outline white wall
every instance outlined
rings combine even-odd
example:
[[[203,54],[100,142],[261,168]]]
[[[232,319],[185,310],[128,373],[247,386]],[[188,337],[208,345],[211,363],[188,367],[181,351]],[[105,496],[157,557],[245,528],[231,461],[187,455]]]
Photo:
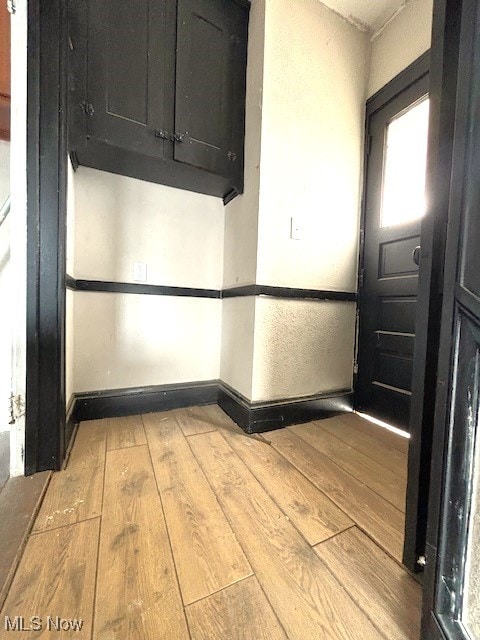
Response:
[[[0,359],[0,431],[8,429],[9,415],[9,400],[11,392],[12,356],[12,347],[13,327],[11,278],[10,265],[10,221],[8,217],[0,228]],[[10,193],[10,142],[0,141],[0,208]]]
[[[220,199],[90,169],[81,166],[78,171],[69,173],[69,207],[67,235],[67,272],[77,279],[133,282],[133,262],[147,262],[147,284],[153,284],[212,289],[221,289],[223,276],[224,207]],[[67,403],[71,393],[97,390],[218,379],[220,372],[221,318],[221,300],[215,299],[188,298],[127,294],[77,292],[67,296]]]
[[[261,143],[262,110],[264,74],[265,0],[254,0],[251,7],[249,25],[246,108],[245,163],[245,183],[244,194],[234,199],[225,209],[224,270],[223,283],[225,287],[240,286],[256,282],[258,218],[260,181]]]
[[[11,278],[10,251],[10,219],[7,218],[0,229],[0,347],[0,432],[8,430],[9,416],[9,400],[12,390],[12,350],[13,328],[13,295]]]
[[[10,183],[11,201],[10,224],[10,258],[12,287],[14,292],[12,312],[14,317],[13,362],[13,391],[15,398],[15,423],[10,430],[10,443],[11,457],[10,472],[12,476],[24,474],[25,426],[26,358],[26,277],[27,257],[26,253],[27,185],[26,177],[27,159],[26,149],[27,111],[27,31],[28,18],[26,2],[21,2],[16,4],[16,11],[11,17],[11,49],[12,71],[11,120],[11,162]]]
[[[253,131],[260,150],[250,143],[260,174],[246,172],[247,184],[259,192],[255,283],[264,285],[354,291],[356,286],[365,93],[369,63],[369,37],[316,0],[296,0],[293,9],[291,0],[266,0],[264,16],[257,3],[257,18],[265,27],[250,28],[250,47],[254,50],[263,45],[263,56],[249,57],[249,66],[254,64],[259,81],[263,78],[263,92],[257,91],[261,107]],[[224,301],[221,378],[252,401],[264,401],[322,393],[349,388],[352,382],[355,304],[262,298]],[[249,256],[257,226],[255,216],[249,217],[251,201],[242,196],[227,209],[227,229],[234,229],[233,240],[226,239],[225,260],[229,260],[228,242],[236,242],[237,255]],[[245,276],[236,260],[235,269],[225,266],[225,282],[229,285],[250,283],[253,269]],[[301,221],[303,236],[301,240],[290,239],[290,220],[293,215]],[[236,232],[235,224],[252,235]]]
[[[75,259],[73,276],[79,279],[94,279],[112,281],[133,282],[133,262],[147,262],[147,282],[153,284],[220,289],[222,285],[223,264],[224,208],[221,199],[83,167],[74,174],[75,204]]]
[[[365,91],[368,68],[369,37],[316,0],[296,0],[293,11],[291,0],[269,0],[267,4],[265,38],[265,57],[262,132],[262,149],[257,282],[268,285],[352,291],[356,288]],[[293,215],[299,219],[303,228],[302,240],[290,240],[290,220]]]
[[[2,206],[10,192],[10,142],[2,140],[0,140],[0,207]]]
[[[220,379],[248,399],[252,398],[253,365],[254,351],[255,321],[255,297],[247,297],[227,298],[222,301],[223,310]]]
[[[410,0],[401,12],[396,15],[372,41],[372,52],[370,74],[368,85],[368,97],[375,93],[422,54],[430,48],[433,10],[433,0]]]
[[[76,392],[218,379],[220,366],[221,301],[213,299],[178,298],[163,296],[82,292],[75,292],[75,302],[74,379]]]

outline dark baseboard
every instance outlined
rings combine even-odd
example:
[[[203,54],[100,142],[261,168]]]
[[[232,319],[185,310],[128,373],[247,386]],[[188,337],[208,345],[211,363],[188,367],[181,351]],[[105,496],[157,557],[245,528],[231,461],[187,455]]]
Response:
[[[329,417],[342,413],[353,411],[353,394],[351,390],[343,390],[326,394],[320,394],[303,398],[287,399],[271,402],[251,403],[245,398],[223,383],[219,383],[218,404],[246,433],[258,433],[281,428],[291,425]]]
[[[112,417],[117,417],[168,410],[176,408],[213,404],[217,402],[218,388],[218,380],[211,381],[165,385],[109,390],[75,394],[75,403],[74,416],[75,422]]]
[[[76,394],[72,397],[67,414],[67,431],[70,440],[76,424],[81,421],[165,411],[172,409],[213,404],[217,404],[247,433],[259,433],[300,423],[324,418],[351,411],[353,406],[353,394],[350,389],[302,398],[288,399],[277,401],[252,403],[225,384],[217,380],[210,381],[109,390]]]

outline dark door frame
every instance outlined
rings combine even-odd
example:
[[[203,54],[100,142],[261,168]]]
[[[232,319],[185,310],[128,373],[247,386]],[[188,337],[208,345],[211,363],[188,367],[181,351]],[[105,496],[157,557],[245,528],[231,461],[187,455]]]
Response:
[[[458,0],[435,0],[432,30],[432,45],[430,53],[430,109],[426,188],[428,212],[422,223],[421,238],[421,258],[419,278],[410,427],[411,438],[409,452],[404,551],[403,562],[413,572],[423,571],[423,559],[426,554],[426,536],[432,454],[434,416],[437,387],[437,368],[440,343],[440,318],[442,306],[443,274],[448,216],[449,180],[452,163],[453,140],[455,121],[455,102],[457,79],[457,66],[461,4]]]
[[[430,466],[430,453],[433,415],[423,414],[424,404],[430,409],[430,397],[425,398],[422,383],[425,377],[433,386],[436,379],[436,367],[420,375],[418,369],[423,370],[437,360],[439,337],[434,331],[436,319],[434,312],[441,304],[440,291],[438,283],[439,260],[443,260],[443,250],[438,251],[437,230],[443,226],[437,223],[437,213],[430,207],[430,214],[422,221],[421,236],[422,251],[418,285],[414,361],[414,374],[412,384],[412,403],[410,421],[411,445],[409,449],[409,460],[404,554],[403,561],[410,570],[417,572],[422,570],[417,558],[424,553],[426,515],[426,505],[428,498],[428,473]],[[431,64],[431,52],[427,51],[369,99],[366,105],[365,148],[364,166],[368,167],[368,157],[370,146],[370,122],[373,115],[424,76],[430,74],[430,88],[429,155],[427,165],[427,193],[430,172],[435,165],[435,154],[432,150],[435,138],[432,132],[437,131],[438,138],[437,107],[439,93],[442,89],[443,74],[439,74],[438,64]],[[367,176],[365,171],[363,189],[360,240],[359,287],[361,304],[362,271],[364,263],[366,200]],[[435,231],[435,252],[426,249],[434,240],[433,235]],[[426,489],[425,493],[419,489],[420,481]],[[425,500],[423,511],[418,502]]]
[[[61,0],[28,0],[27,62],[27,281],[26,372],[25,474],[29,475],[38,471],[61,468],[65,453],[65,269],[67,166],[66,122],[67,70],[66,3]]]

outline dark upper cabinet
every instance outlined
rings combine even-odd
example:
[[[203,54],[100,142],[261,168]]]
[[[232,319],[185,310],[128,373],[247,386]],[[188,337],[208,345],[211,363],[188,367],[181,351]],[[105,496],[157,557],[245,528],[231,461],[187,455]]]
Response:
[[[241,0],[100,0],[71,0],[69,8],[70,40],[70,146],[72,157],[76,163],[190,190],[230,198],[243,191],[243,162],[246,64],[249,4]]]

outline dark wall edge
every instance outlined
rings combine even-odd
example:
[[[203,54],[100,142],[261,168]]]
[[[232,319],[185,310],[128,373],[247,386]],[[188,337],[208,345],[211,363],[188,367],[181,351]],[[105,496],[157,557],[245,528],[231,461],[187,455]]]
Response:
[[[358,293],[349,292],[309,289],[271,286],[267,285],[251,285],[229,288],[221,290],[157,285],[141,283],[130,283],[94,280],[76,279],[66,274],[66,287],[71,290],[81,291],[138,294],[223,299],[238,297],[257,296],[261,295],[289,299],[309,299],[316,300],[349,301],[356,302]]]

